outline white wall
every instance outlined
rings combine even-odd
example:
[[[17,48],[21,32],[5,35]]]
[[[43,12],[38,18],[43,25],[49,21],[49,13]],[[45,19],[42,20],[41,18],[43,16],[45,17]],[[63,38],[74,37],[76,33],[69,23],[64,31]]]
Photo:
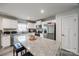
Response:
[[[49,22],[56,23],[56,19],[52,19],[54,20],[50,20],[42,22],[42,23],[46,23],[47,24]]]
[[[0,30],[2,30],[2,17],[0,17]]]
[[[61,17],[60,16],[56,16],[56,22],[57,20],[56,25],[56,40],[59,42],[61,42]]]
[[[75,9],[62,13],[56,15],[56,37],[57,41],[60,41],[61,39],[61,21],[62,21],[61,17],[62,17],[74,14],[78,14],[79,13],[78,9],[79,11],[78,7],[77,9]]]

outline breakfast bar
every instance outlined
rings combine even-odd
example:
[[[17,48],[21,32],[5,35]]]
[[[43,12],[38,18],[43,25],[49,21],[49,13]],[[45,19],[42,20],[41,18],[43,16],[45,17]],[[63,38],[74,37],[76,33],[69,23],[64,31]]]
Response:
[[[31,41],[29,40],[30,36],[30,34],[25,34],[27,35],[19,35],[18,34],[17,39],[27,50],[28,48],[28,52],[29,51],[35,56],[54,56],[58,54],[60,49],[60,44],[54,40],[49,39],[41,37],[35,36],[36,40]]]

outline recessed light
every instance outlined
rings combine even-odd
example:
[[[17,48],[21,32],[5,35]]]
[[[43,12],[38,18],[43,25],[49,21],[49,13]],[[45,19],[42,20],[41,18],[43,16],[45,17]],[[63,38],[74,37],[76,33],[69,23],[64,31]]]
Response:
[[[41,13],[43,14],[44,13],[44,9],[41,9]]]
[[[30,20],[34,20],[36,18],[34,17],[28,16],[27,19]]]

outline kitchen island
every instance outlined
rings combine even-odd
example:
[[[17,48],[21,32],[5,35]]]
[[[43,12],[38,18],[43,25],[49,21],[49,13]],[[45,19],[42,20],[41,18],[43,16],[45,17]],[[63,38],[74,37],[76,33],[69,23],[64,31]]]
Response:
[[[17,36],[17,40],[26,48],[35,56],[56,56],[59,52],[60,48],[60,44],[57,42],[56,41],[45,38],[35,36],[36,38],[36,40],[32,41],[29,40],[29,38],[30,34],[25,34],[27,35],[23,34],[25,35],[19,35]]]

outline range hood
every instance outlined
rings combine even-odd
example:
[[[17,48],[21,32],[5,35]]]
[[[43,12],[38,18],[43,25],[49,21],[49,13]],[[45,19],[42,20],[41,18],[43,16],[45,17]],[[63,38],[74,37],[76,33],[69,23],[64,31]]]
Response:
[[[14,32],[18,30],[15,28],[3,28],[2,32],[4,33],[5,32]]]
[[[3,30],[16,30],[16,28],[3,28]]]

